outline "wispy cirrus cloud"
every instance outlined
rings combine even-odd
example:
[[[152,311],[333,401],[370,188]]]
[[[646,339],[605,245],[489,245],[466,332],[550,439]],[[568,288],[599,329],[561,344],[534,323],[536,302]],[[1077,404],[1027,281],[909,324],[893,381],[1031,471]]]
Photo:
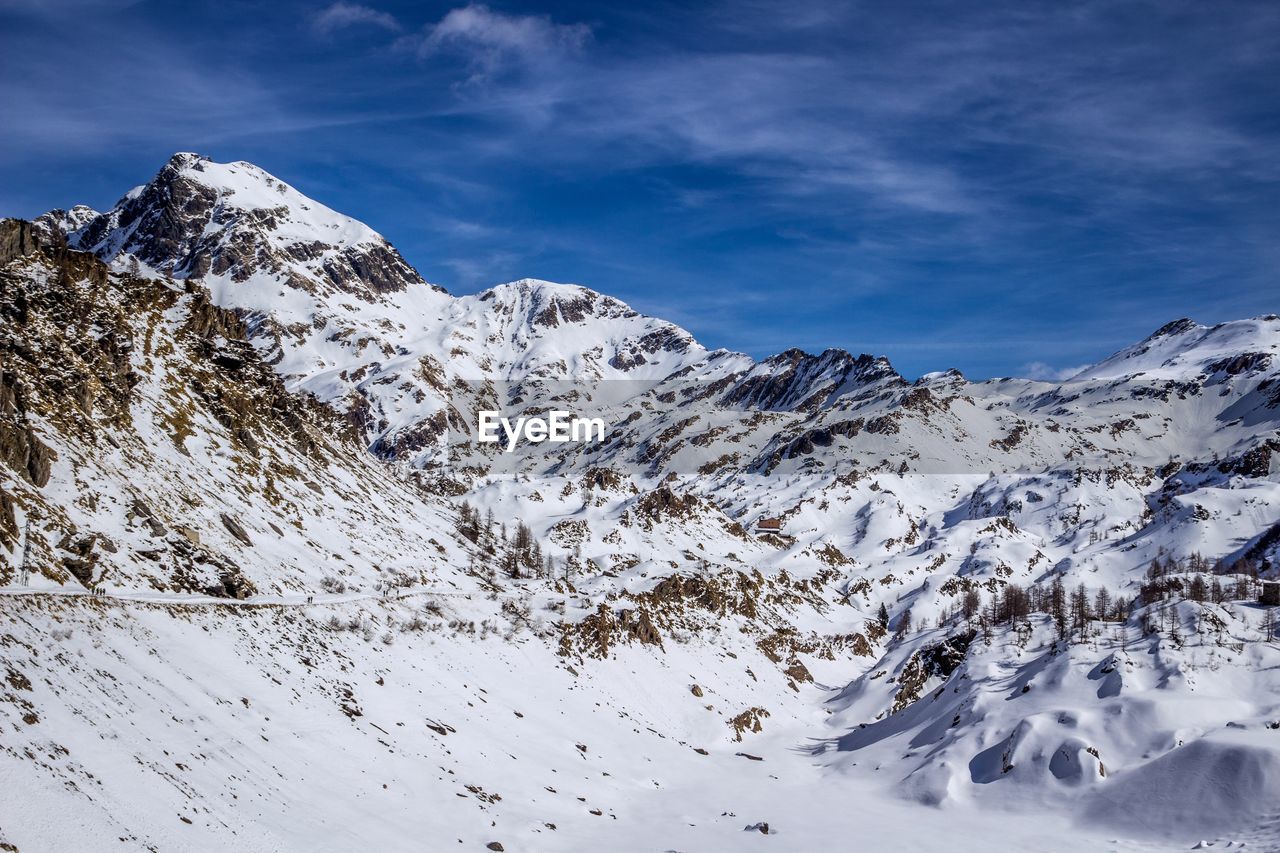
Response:
[[[462,58],[473,81],[486,80],[513,68],[554,68],[567,58],[578,53],[591,37],[590,27],[581,23],[561,24],[544,15],[520,15],[497,12],[485,5],[473,4],[448,11],[439,21],[424,28],[423,32],[404,41],[422,59],[442,54],[451,54]]]
[[[907,370],[954,365],[972,373],[1056,375],[1058,367],[1100,358],[1179,315],[1212,321],[1273,310],[1280,214],[1280,137],[1272,83],[1280,73],[1280,6],[1265,0],[1240,0],[1223,9],[1188,2],[1004,0],[959,6],[942,1],[714,0],[700,4],[556,6],[525,0],[426,7],[383,0],[269,4],[251,22],[206,3],[180,17],[125,0],[65,0],[87,5],[75,16],[30,15],[27,0],[0,0],[0,63],[11,97],[0,145],[0,201],[44,197],[55,183],[79,193],[68,167],[121,188],[174,149],[257,161],[381,228],[448,287],[526,275],[576,280],[616,293],[642,310],[671,311],[711,344],[759,352],[780,340],[907,353]],[[723,290],[742,295],[717,308],[702,306],[693,294]],[[318,38],[280,40],[297,23]],[[358,51],[330,36],[362,33]]]
[[[544,126],[549,112],[580,143],[570,148],[554,142],[549,155],[597,157],[601,148],[628,164],[707,162],[759,178],[776,200],[840,196],[923,213],[1006,218],[1003,228],[1011,227],[1028,188],[1050,197],[1095,194],[1110,201],[1089,212],[1094,215],[1153,202],[1149,180],[1158,175],[1195,176],[1252,170],[1269,180],[1280,174],[1255,139],[1225,119],[1230,104],[1213,98],[1214,78],[1269,61],[1256,43],[1275,27],[1265,11],[1245,9],[1231,26],[1210,26],[1194,34],[1201,57],[1193,71],[1173,59],[1184,51],[1159,41],[1135,43],[1116,22],[1111,4],[1089,3],[1070,8],[1041,5],[1032,13],[1015,4],[994,4],[954,16],[913,20],[908,39],[898,15],[836,3],[801,7],[801,22],[820,22],[832,36],[793,44],[737,47],[733,38],[639,52],[589,50],[587,27],[532,15],[510,15],[475,5],[452,10],[415,42],[420,58],[453,52],[465,56],[470,74],[496,85],[459,92],[464,109]],[[753,3],[720,10],[729,32],[770,32],[796,17],[774,4]],[[523,64],[539,68],[539,75],[494,80],[499,70]]]
[[[56,53],[28,41],[7,52],[9,61],[22,64],[23,83],[8,90],[6,132],[0,148],[14,156],[54,151],[79,156],[102,146],[155,139],[158,126],[166,133],[201,139],[219,136],[250,121],[266,127],[285,120],[286,110],[272,92],[253,75],[235,67],[213,68],[192,59],[181,46],[136,30],[127,32],[117,27],[100,26],[97,30],[113,36],[81,45],[60,45]],[[143,46],[129,63],[113,63],[117,41],[127,37],[134,46]]]
[[[319,35],[328,36],[339,30],[359,26],[369,26],[390,31],[398,31],[402,26],[392,14],[359,4],[343,2],[335,2],[315,15],[311,22],[312,30]]]

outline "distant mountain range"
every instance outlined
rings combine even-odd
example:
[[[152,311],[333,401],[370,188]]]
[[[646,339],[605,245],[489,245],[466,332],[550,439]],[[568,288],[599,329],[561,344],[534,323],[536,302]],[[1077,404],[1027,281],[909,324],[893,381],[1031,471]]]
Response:
[[[569,761],[600,760],[617,785],[662,789],[626,743],[647,727],[667,775],[702,779],[699,760],[729,776],[757,737],[772,762],[803,741],[825,792],[874,766],[874,790],[929,804],[1019,803],[1031,810],[1078,809],[1108,836],[1269,838],[1259,810],[1280,794],[1280,750],[1265,744],[1280,706],[1256,577],[1271,578],[1280,559],[1280,316],[1204,326],[1180,319],[1061,383],[1009,378],[972,382],[954,370],[906,379],[882,356],[790,350],[762,360],[701,346],[687,331],[587,288],[525,279],[461,297],[426,282],[383,237],[248,163],[221,164],[183,152],[105,213],[80,207],[0,224],[0,573],[14,627],[1,644],[15,698],[1,768],[35,811],[67,809],[95,832],[170,849],[182,835],[169,812],[130,811],[120,787],[89,806],[67,786],[93,787],[58,762],[24,758],[66,741],[87,772],[139,785],[170,774],[163,747],[189,725],[204,738],[227,731],[240,747],[178,778],[218,845],[237,843],[261,824],[219,788],[235,767],[237,795],[267,784],[289,750],[330,750],[333,762],[361,768],[377,748],[442,767],[439,837],[480,840],[493,820],[532,849],[600,838],[588,808],[524,807],[560,784],[531,771],[491,799],[498,758],[541,767],[567,742]],[[476,408],[530,413],[557,406],[606,419],[606,441],[589,445],[525,445],[512,454],[473,441]],[[1202,786],[1148,798],[1180,766],[1243,766],[1258,803],[1216,823]],[[242,682],[245,665],[273,674],[271,714],[306,714],[362,735],[269,734]],[[563,692],[588,684],[618,722],[597,722],[588,746],[550,720]],[[618,850],[699,844],[677,821],[644,837],[631,816],[619,821]],[[49,661],[49,619],[91,638],[82,664]],[[296,793],[338,810],[315,760],[287,769]],[[1084,584],[1082,624],[1063,633],[1059,598]],[[211,705],[176,688],[191,668],[220,699]],[[97,614],[74,603],[91,590],[130,606]],[[378,701],[372,672],[396,674],[396,705]],[[502,715],[459,674],[476,666]],[[154,736],[142,742],[122,717],[146,713]],[[401,802],[369,809],[416,827]],[[538,687],[523,706],[515,666]],[[168,649],[143,667],[132,647]],[[514,741],[511,720],[539,711]],[[391,757],[395,785],[413,765]],[[453,685],[423,705],[433,679]],[[376,799],[367,777],[343,782]],[[490,781],[453,794],[462,776]],[[734,849],[735,831],[706,849]]]

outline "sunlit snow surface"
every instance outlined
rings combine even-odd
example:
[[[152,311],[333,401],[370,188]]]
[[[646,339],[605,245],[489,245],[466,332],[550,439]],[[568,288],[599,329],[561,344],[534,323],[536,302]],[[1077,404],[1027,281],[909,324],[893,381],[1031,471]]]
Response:
[[[965,589],[1063,581],[1133,597],[1152,558],[1276,556],[1265,535],[1280,522],[1280,320],[1272,316],[1209,327],[1177,322],[1061,384],[1007,378],[973,383],[951,371],[908,382],[881,359],[792,351],[764,361],[701,347],[683,330],[582,287],[526,280],[455,298],[406,273],[404,287],[381,294],[321,278],[324,262],[388,248],[375,232],[307,198],[253,166],[176,156],[174,171],[212,192],[220,225],[193,236],[223,247],[247,242],[272,264],[191,277],[221,306],[242,310],[255,344],[290,389],[362,418],[359,442],[324,436],[311,455],[280,425],[266,426],[249,454],[197,393],[219,375],[194,357],[187,325],[198,298],[180,282],[156,280],[173,298],[160,317],[134,316],[132,425],[87,438],[32,415],[57,460],[42,490],[2,469],[20,529],[34,507],[35,571],[0,594],[0,841],[22,851],[209,850],[516,850],[1045,850],[1280,849],[1278,647],[1264,640],[1266,612],[1251,601],[1155,606],[1069,646],[1038,616],[1025,629],[984,631],[948,678],[928,674],[911,703],[898,700],[915,660],[965,628],[958,618],[937,626]],[[525,447],[508,456],[466,444],[464,409],[485,399],[516,407],[569,398],[610,413],[610,440],[596,448]],[[614,636],[601,660],[575,631],[602,612],[619,618],[672,578],[726,578],[739,573],[762,586],[748,609],[682,600],[659,630],[661,646]],[[488,577],[456,520],[462,500],[500,525],[529,524],[559,575],[580,556],[572,585]],[[181,528],[195,532],[208,555],[231,561],[255,589],[242,603],[177,591],[169,562]],[[96,599],[59,564],[68,530],[106,536],[117,550],[98,554]],[[148,235],[107,229],[98,248],[113,264],[106,300],[131,276],[170,273],[119,251]],[[442,446],[407,439],[452,408],[445,468],[435,467]],[[909,613],[914,629],[898,639],[865,636],[882,604],[895,626]],[[32,288],[64,287],[53,270],[33,262],[21,272]],[[79,233],[99,216],[81,207],[59,216],[56,227]],[[763,647],[781,634],[813,645],[772,659]],[[737,740],[731,720],[756,707],[769,713]],[[785,537],[756,536],[751,529],[760,517],[781,518]],[[141,498],[165,525],[159,535],[130,509]],[[197,588],[218,581],[208,563],[191,568]],[[234,536],[222,515],[233,516],[253,545]],[[283,207],[265,230],[257,213]]]

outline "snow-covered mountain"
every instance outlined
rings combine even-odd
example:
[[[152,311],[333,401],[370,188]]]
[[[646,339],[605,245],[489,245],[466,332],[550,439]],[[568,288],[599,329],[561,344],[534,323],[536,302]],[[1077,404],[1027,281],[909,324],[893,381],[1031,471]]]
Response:
[[[1220,375],[1233,376],[1248,375],[1261,378],[1274,374],[1280,361],[1280,316],[1270,315],[1253,319],[1222,323],[1208,328],[1185,318],[1169,323],[1138,344],[1123,350],[1074,376],[1073,380],[1092,380],[1137,377],[1152,379],[1175,379]]]
[[[686,331],[584,287],[523,280],[459,298],[427,283],[374,230],[318,204],[255,166],[180,154],[106,213],[79,207],[0,225],[0,577],[8,627],[0,630],[0,778],[12,795],[0,809],[0,847],[95,851],[104,836],[126,849],[421,849],[750,849],[821,849],[857,836],[874,849],[1162,850],[1198,842],[1280,846],[1272,811],[1280,792],[1280,700],[1273,614],[1256,599],[1280,558],[1280,318],[1269,316],[1206,327],[1181,319],[1065,381],[969,380],[953,370],[909,381],[881,356],[790,350],[762,360],[701,347]],[[528,444],[509,454],[459,443],[477,401],[520,413],[554,400],[608,421],[607,440],[593,446]]]
[[[73,208],[70,222],[84,221],[69,237],[72,246],[108,259],[127,254],[159,273],[177,279],[195,278],[259,291],[269,282],[326,296],[341,292],[366,301],[379,294],[397,292],[425,284],[418,275],[383,238],[367,226],[317,203],[250,163],[218,164],[193,153],[175,154],[148,184],[131,189],[110,211],[87,218],[83,206]]]
[[[45,218],[51,224],[83,222],[67,235],[70,246],[92,252],[119,270],[145,272],[201,282],[217,304],[245,316],[255,345],[277,366],[291,391],[309,393],[343,411],[360,426],[378,453],[422,464],[431,459],[445,425],[442,414],[455,381],[516,381],[531,377],[586,379],[659,379],[703,357],[706,351],[678,326],[638,314],[623,303],[582,287],[523,280],[458,299],[425,282],[377,232],[308,198],[251,163],[219,164],[194,154],[177,153],[150,182],[127,193],[111,210],[86,219],[83,207],[73,216],[56,211]]]

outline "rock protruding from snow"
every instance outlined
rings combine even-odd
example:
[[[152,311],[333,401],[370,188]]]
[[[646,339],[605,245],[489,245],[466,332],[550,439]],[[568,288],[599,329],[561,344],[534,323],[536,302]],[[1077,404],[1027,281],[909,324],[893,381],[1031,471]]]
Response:
[[[1071,377],[1071,381],[1104,380],[1136,376],[1143,379],[1191,379],[1201,375],[1222,374],[1232,376],[1265,371],[1280,365],[1280,316],[1272,315],[1205,326],[1186,318],[1170,322],[1139,343],[1121,350],[1103,361]]]
[[[56,209],[50,211],[34,220],[33,225],[52,234],[66,235],[77,231],[99,216],[99,212],[85,205],[75,205],[70,210]]]
[[[179,152],[148,183],[127,193],[111,210],[99,215],[86,208],[46,213],[42,226],[66,232],[71,246],[95,253],[118,270],[199,281],[208,288],[215,303],[246,316],[254,343],[294,390],[311,394],[337,408],[363,430],[370,446],[382,455],[423,463],[441,442],[448,391],[467,381],[582,380],[656,380],[703,360],[707,354],[688,332],[673,324],[641,315],[624,303],[583,287],[524,279],[458,299],[427,283],[381,236],[368,227],[309,198],[255,165],[241,162],[223,164],[195,154]]]
[[[475,366],[466,379],[493,378],[514,381],[532,377],[570,380],[661,379],[704,358],[707,353],[686,330],[668,322],[642,315],[623,302],[581,286],[525,279],[490,288],[476,295],[458,298],[452,307],[450,335],[461,343],[469,336],[482,346],[473,347]]]
[[[419,275],[381,236],[363,224],[327,208],[249,162],[219,164],[192,152],[175,154],[149,183],[126,194],[110,211],[90,217],[81,207],[64,216],[72,245],[110,261],[127,254],[156,271],[175,278],[225,277],[240,284],[262,274],[296,289],[338,291],[365,298],[425,284]]]
[[[856,357],[843,350],[829,349],[816,357],[798,349],[791,349],[760,362],[728,393],[726,403],[755,409],[812,411],[824,407],[842,395],[879,383],[904,384],[903,380],[886,358],[864,354]]]

